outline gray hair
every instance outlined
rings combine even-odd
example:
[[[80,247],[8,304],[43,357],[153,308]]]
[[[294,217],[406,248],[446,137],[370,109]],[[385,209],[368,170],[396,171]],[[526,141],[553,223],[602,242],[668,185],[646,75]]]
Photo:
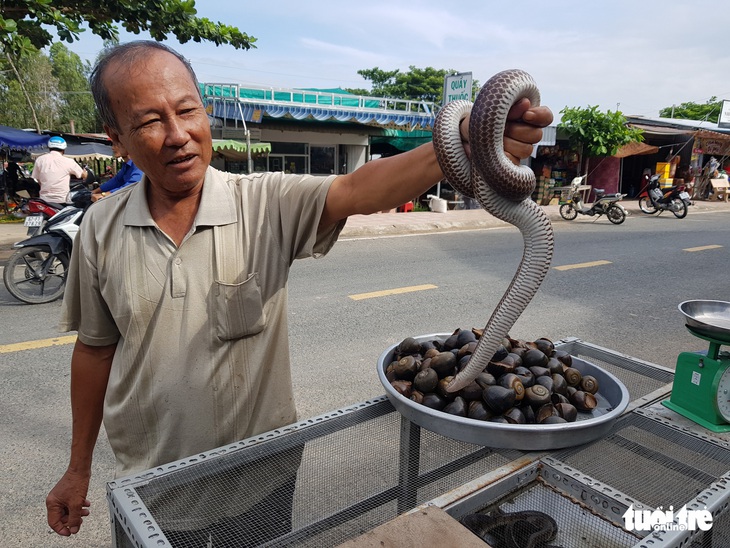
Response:
[[[190,76],[202,101],[202,96],[197,78],[188,60],[176,51],[162,43],[150,40],[140,40],[118,45],[103,51],[96,64],[90,76],[90,86],[96,106],[103,124],[115,130],[120,130],[111,105],[107,89],[104,82],[104,73],[111,63],[118,60],[124,62],[128,65],[132,65],[144,57],[152,50],[164,51],[173,55],[184,65]]]

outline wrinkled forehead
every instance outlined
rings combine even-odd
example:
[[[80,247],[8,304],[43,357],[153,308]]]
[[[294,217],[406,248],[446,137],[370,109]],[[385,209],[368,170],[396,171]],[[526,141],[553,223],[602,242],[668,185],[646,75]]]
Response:
[[[110,62],[103,74],[103,81],[107,92],[113,91],[115,84],[131,80],[132,82],[144,75],[164,70],[177,72],[194,86],[196,84],[184,64],[174,55],[166,51],[157,49],[141,49],[129,51],[126,55],[118,57]]]
[[[109,107],[112,109],[120,129],[132,118],[139,117],[141,112],[147,111],[163,104],[179,101],[183,98],[199,100],[200,96],[196,83],[185,64],[173,54],[160,50],[144,50],[144,51],[114,59],[103,73],[103,84],[107,94]]]

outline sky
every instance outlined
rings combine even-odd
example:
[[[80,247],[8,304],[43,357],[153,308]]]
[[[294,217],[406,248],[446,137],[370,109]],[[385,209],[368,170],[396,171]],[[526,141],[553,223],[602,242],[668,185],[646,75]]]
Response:
[[[370,88],[369,82],[356,71],[376,67],[388,71],[396,69],[407,72],[410,66],[469,72],[482,84],[501,69],[519,68],[531,74],[540,89],[543,104],[551,107],[557,119],[562,108],[598,106],[601,111],[621,111],[624,115],[658,116],[660,109],[685,102],[705,103],[712,97],[730,100],[730,27],[727,22],[728,11],[716,0],[615,0],[598,2],[566,0],[508,2],[484,0],[375,0],[359,2],[321,0],[293,1],[197,0],[197,16],[231,25],[256,38],[255,49],[243,50],[206,43],[179,43],[172,37],[165,42],[189,58],[200,81],[289,88]],[[103,44],[87,30],[79,41],[66,46],[92,64]],[[150,36],[120,33],[121,42]]]

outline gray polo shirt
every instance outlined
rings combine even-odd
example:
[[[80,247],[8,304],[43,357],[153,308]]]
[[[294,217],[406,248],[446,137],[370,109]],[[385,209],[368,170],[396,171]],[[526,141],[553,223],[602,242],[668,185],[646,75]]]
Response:
[[[291,383],[287,315],[287,280],[292,260],[326,254],[336,240],[345,222],[322,234],[316,231],[333,175],[327,178],[277,173],[235,175],[208,168],[200,205],[194,224],[179,248],[157,227],[150,214],[146,199],[147,179],[94,204],[86,214],[74,249],[68,276],[60,330],[77,330],[80,341],[89,345],[117,345],[105,399],[104,426],[117,459],[117,475],[126,475],[196,454],[296,421]]]

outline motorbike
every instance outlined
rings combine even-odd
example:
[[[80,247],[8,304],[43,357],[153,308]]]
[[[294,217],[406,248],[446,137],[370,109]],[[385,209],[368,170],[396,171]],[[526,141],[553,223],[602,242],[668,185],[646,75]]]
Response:
[[[4,268],[3,281],[9,293],[19,300],[29,304],[48,303],[61,297],[65,290],[65,281],[74,239],[86,210],[91,203],[91,192],[85,189],[76,193],[73,199],[73,205],[68,205],[49,219],[44,225],[40,234],[14,244],[15,251]]]
[[[660,184],[660,176],[655,174],[651,176],[644,191],[640,195],[638,204],[640,209],[643,213],[650,214],[660,213],[667,210],[671,211],[678,219],[685,218],[688,212],[688,208],[691,204],[690,195],[686,191],[685,185],[679,185],[673,186],[667,189],[661,189]]]
[[[84,195],[87,191],[86,187],[81,182],[73,185],[65,203],[61,204],[46,201],[40,198],[28,198],[22,205],[21,210],[26,216],[23,225],[27,227],[27,232],[28,238],[42,234],[46,222],[66,207],[73,204],[73,200],[78,196]]]
[[[578,176],[573,179],[570,186],[570,196],[568,200],[560,206],[559,212],[562,218],[569,220],[574,220],[578,215],[597,216],[605,215],[611,223],[618,225],[625,221],[627,214],[622,205],[617,203],[627,195],[618,193],[612,194],[605,194],[605,189],[593,189],[596,198],[590,207],[584,206],[581,194],[578,190],[584,180],[584,176]]]

